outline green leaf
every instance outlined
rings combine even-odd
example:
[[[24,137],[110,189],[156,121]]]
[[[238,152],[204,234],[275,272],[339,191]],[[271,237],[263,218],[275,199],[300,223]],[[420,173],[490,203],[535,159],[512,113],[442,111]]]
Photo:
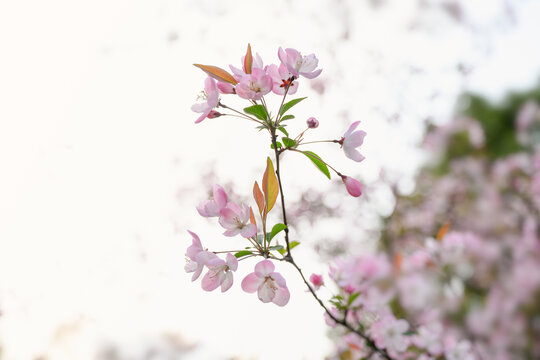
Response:
[[[276,141],[276,144],[278,149],[282,147],[282,144],[278,141]],[[273,148],[274,150],[274,145],[272,144],[270,144],[272,150]]]
[[[354,293],[349,297],[348,301],[347,306],[350,306],[354,301],[360,294],[360,292],[356,292]]]
[[[288,148],[292,148],[295,147],[296,143],[296,141],[287,137],[282,137],[283,144]]]
[[[303,151],[302,153],[310,159],[320,171],[328,177],[328,179],[331,179],[330,173],[327,166],[321,159],[318,155],[310,151]]]
[[[290,241],[289,248],[292,249],[299,245],[301,243],[297,241],[292,241],[291,243]]]
[[[263,234],[258,234],[257,237],[257,241],[260,245],[261,243],[262,245],[264,238]]]
[[[280,121],[285,121],[295,118],[295,116],[291,114],[287,115],[286,115],[282,117]]]
[[[281,245],[276,245],[275,246],[271,246],[270,245],[269,250],[283,250],[283,246]]]
[[[243,250],[245,251],[240,251],[234,254],[235,257],[238,258],[248,255],[252,255],[253,253],[251,251]]]
[[[289,243],[289,247],[292,251],[292,249],[300,244],[301,243],[297,241],[293,241]],[[285,249],[281,249],[283,250],[278,250],[280,254],[284,255],[283,254],[285,253]]]
[[[287,112],[290,108],[297,104],[301,101],[307,98],[308,97],[304,97],[302,98],[294,99],[284,104],[283,107],[282,107],[279,115],[281,116]]]
[[[287,131],[285,130],[284,126],[279,126],[278,129],[279,130],[286,136],[288,137],[289,135]]]
[[[270,241],[280,232],[287,228],[287,226],[281,223],[277,223],[279,224],[275,224],[272,229],[269,236],[269,241]]]
[[[247,114],[253,115],[254,116],[261,120],[266,121],[268,117],[266,110],[263,105],[255,105],[248,107],[244,108],[244,112]]]

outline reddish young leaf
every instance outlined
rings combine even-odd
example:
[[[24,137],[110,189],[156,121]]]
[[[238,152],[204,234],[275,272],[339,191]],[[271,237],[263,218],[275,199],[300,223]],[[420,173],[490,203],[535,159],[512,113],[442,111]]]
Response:
[[[444,223],[438,231],[436,237],[437,241],[441,243],[446,233],[449,231],[450,227],[450,222],[448,221]]]
[[[250,206],[250,222],[254,225],[256,226],[256,222],[252,208]]]
[[[259,187],[258,183],[255,181],[253,188],[253,195],[259,209],[260,214],[262,215],[264,211],[265,207],[265,203],[264,196]]]
[[[230,83],[236,86],[237,82],[231,74],[230,74],[225,70],[216,66],[207,65],[195,64],[194,65],[199,68],[205,72],[210,76],[219,81],[222,81]]]
[[[247,74],[251,74],[252,72],[252,67],[253,59],[250,45],[249,43],[247,49],[246,54],[244,60],[244,65],[245,73]]]
[[[267,166],[263,178],[262,185],[266,203],[266,209],[267,207],[266,213],[270,212],[276,202],[279,191],[279,186],[278,182],[271,159],[268,156],[267,161]]]

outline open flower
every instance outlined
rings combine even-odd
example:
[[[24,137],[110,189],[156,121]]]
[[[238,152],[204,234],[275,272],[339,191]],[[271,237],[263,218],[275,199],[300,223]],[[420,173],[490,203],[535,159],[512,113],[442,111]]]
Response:
[[[242,98],[250,100],[260,100],[262,96],[268,94],[272,89],[273,85],[273,81],[271,77],[263,70],[258,68],[253,68],[252,74],[246,75],[242,77],[240,81],[236,86],[236,93]]]
[[[219,185],[215,184],[213,188],[213,200],[206,200],[202,202],[197,206],[197,210],[201,216],[206,217],[216,217],[220,216],[220,211],[227,206],[228,198],[226,193],[224,189]]]
[[[409,344],[409,338],[403,334],[409,329],[409,325],[406,320],[400,319],[396,319],[391,315],[387,315],[371,326],[372,337],[376,344],[380,348],[386,348],[391,354],[395,354],[397,352],[402,352],[406,350]]]
[[[285,281],[281,274],[274,272],[275,268],[274,264],[269,260],[266,259],[256,264],[254,272],[247,275],[242,282],[242,289],[247,292],[250,293],[257,291],[258,297],[263,303],[272,302],[279,306],[284,306],[289,302],[290,294]]]
[[[208,261],[217,257],[215,254],[203,249],[201,242],[198,236],[194,233],[188,230],[192,237],[192,245],[187,249],[186,254],[188,258],[187,262],[184,268],[187,273],[193,273],[191,281],[195,281],[199,277]]]
[[[191,110],[198,113],[202,113],[200,117],[194,123],[198,123],[205,119],[218,104],[219,102],[219,93],[216,84],[216,82],[213,78],[209,77],[205,81],[205,89],[202,96],[204,102],[192,105]]]
[[[341,175],[342,179],[344,183],[349,194],[354,197],[358,197],[361,196],[363,187],[361,183],[357,180],[348,176]]]
[[[272,78],[273,82],[272,90],[275,94],[280,95],[284,95],[286,87],[288,86],[288,94],[295,94],[298,88],[298,82],[294,82],[291,78],[293,78],[293,74],[290,73],[285,64],[281,63],[279,66],[272,64],[268,66],[267,71],[268,75]]]
[[[231,237],[240,234],[244,237],[247,238],[253,237],[257,233],[257,229],[255,225],[250,223],[250,208],[243,203],[241,207],[234,203],[230,202],[226,207],[220,210],[220,215],[219,222],[226,230],[223,235]]]
[[[208,273],[206,273],[202,280],[202,288],[206,291],[213,291],[219,286],[221,286],[221,291],[224,292],[228,290],[233,284],[233,276],[232,271],[236,271],[238,267],[238,261],[235,256],[230,253],[228,253],[225,260],[216,257],[208,261],[206,265],[209,269]]]
[[[339,142],[341,144],[345,154],[347,157],[355,161],[360,162],[366,158],[360,154],[356,148],[362,145],[366,132],[361,130],[359,131],[354,131],[360,122],[361,121],[359,121],[352,123]]]
[[[306,56],[302,56],[297,50],[290,48],[284,50],[280,47],[278,51],[278,56],[280,60],[287,68],[290,73],[296,77],[298,77],[301,75],[307,78],[312,79],[318,76],[322,71],[322,69],[316,70],[318,64],[318,60],[313,53]]]
[[[242,56],[241,60],[242,68],[242,69],[237,68],[232,65],[229,65],[229,67],[233,73],[234,78],[239,82],[243,77],[247,75],[245,67],[245,56]],[[257,52],[253,58],[252,68],[252,72],[255,68],[261,69],[264,69],[263,61],[259,54]]]

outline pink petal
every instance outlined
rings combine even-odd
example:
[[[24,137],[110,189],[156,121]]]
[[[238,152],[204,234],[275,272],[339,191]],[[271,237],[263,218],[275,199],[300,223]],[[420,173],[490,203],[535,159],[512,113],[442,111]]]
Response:
[[[240,233],[240,229],[236,228],[232,229],[229,229],[227,230],[222,234],[228,237],[232,237],[238,235]]]
[[[240,232],[241,236],[242,236],[245,238],[250,238],[256,235],[257,231],[257,227],[253,224],[250,223],[250,224],[245,225]]]
[[[286,287],[286,281],[284,277],[279,273],[275,272],[274,272],[270,274],[270,275],[278,285],[282,287]]]
[[[362,145],[365,135],[366,137],[366,132],[364,131],[356,131],[351,134],[347,137],[346,138],[344,142],[344,146],[355,147]]]
[[[224,190],[221,186],[216,184],[213,189],[214,200],[219,207],[220,209],[225,207],[227,204],[228,198],[226,193]]]
[[[348,129],[343,136],[345,138],[347,138],[356,128],[360,122],[361,121],[357,121],[357,122],[352,123]]]
[[[212,291],[216,289],[220,284],[220,277],[214,272],[210,270],[205,275],[202,280],[202,283],[201,283],[203,290],[208,291]]]
[[[242,289],[246,292],[251,293],[255,292],[264,281],[264,278],[259,277],[254,273],[250,273],[243,279],[241,285]]]
[[[233,284],[233,274],[230,272],[226,272],[224,276],[223,280],[221,284],[221,292],[224,292],[228,290]]]
[[[267,276],[273,272],[275,268],[274,264],[273,264],[270,260],[266,259],[256,264],[255,269],[255,274],[260,277],[265,278],[263,277]]]
[[[199,123],[207,117],[211,110],[212,109],[208,109],[208,111],[205,111],[195,122],[195,123]]]
[[[238,261],[236,257],[230,253],[229,252],[226,256],[226,263],[230,270],[235,271],[237,270],[238,266]]]
[[[364,160],[365,158],[362,154],[355,149],[353,148],[346,148],[344,147],[343,149],[345,154],[347,158],[351,159],[357,162],[360,162]]]
[[[285,287],[279,287],[276,292],[272,302],[279,306],[284,306],[288,303],[290,298],[290,294],[289,290]]]
[[[312,79],[318,76],[319,76],[322,71],[322,69],[320,69],[313,72],[308,73],[304,72],[300,72],[299,74],[309,79]]]
[[[264,283],[259,287],[258,292],[258,297],[263,303],[267,303],[271,301],[272,301],[275,296],[276,291],[271,287],[265,283]]]

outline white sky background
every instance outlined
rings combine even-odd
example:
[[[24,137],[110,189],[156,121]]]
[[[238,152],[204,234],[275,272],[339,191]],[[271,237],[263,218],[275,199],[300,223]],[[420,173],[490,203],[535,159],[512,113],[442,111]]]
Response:
[[[206,78],[192,63],[239,66],[248,41],[268,64],[277,62],[277,47],[292,47],[318,56],[323,73],[317,81],[326,88],[321,97],[303,80],[296,96],[311,96],[294,110],[299,122],[290,127],[301,131],[308,116],[316,116],[322,124],[314,135],[337,139],[352,121],[360,120],[368,133],[362,152],[368,157],[360,166],[345,159],[338,149],[317,148],[348,174],[374,182],[382,166],[404,179],[403,188],[410,188],[410,179],[423,156],[414,147],[420,139],[422,121],[430,115],[437,124],[450,120],[456,97],[463,89],[474,89],[498,98],[508,89],[534,85],[540,73],[539,26],[540,1],[464,1],[464,20],[460,26],[431,2],[419,11],[417,1],[387,1],[378,8],[365,1],[89,1],[0,1],[0,310],[0,340],[4,360],[33,359],[43,353],[51,359],[94,359],[97,349],[111,343],[127,359],[140,359],[149,346],[159,344],[162,334],[177,334],[197,348],[183,359],[249,358],[268,359],[321,359],[330,349],[320,306],[305,292],[298,276],[282,263],[277,267],[286,277],[293,296],[285,308],[260,303],[255,295],[242,293],[238,284],[256,262],[241,262],[232,291],[206,293],[184,273],[184,253],[191,240],[185,229],[199,233],[204,245],[216,250],[243,246],[241,240],[222,238],[220,226],[199,217],[193,207],[207,196],[206,183],[233,183],[235,193],[248,197],[254,180],[260,180],[268,153],[266,134],[253,132],[252,125],[235,119],[208,119],[194,126],[197,115],[189,110]],[[283,171],[292,201],[303,184],[328,189],[328,183],[306,161],[287,156]],[[307,274],[326,271],[306,242],[295,255]],[[458,61],[474,70],[465,78],[456,71]],[[200,180],[214,163],[215,178]],[[399,113],[399,120],[387,121]]]

